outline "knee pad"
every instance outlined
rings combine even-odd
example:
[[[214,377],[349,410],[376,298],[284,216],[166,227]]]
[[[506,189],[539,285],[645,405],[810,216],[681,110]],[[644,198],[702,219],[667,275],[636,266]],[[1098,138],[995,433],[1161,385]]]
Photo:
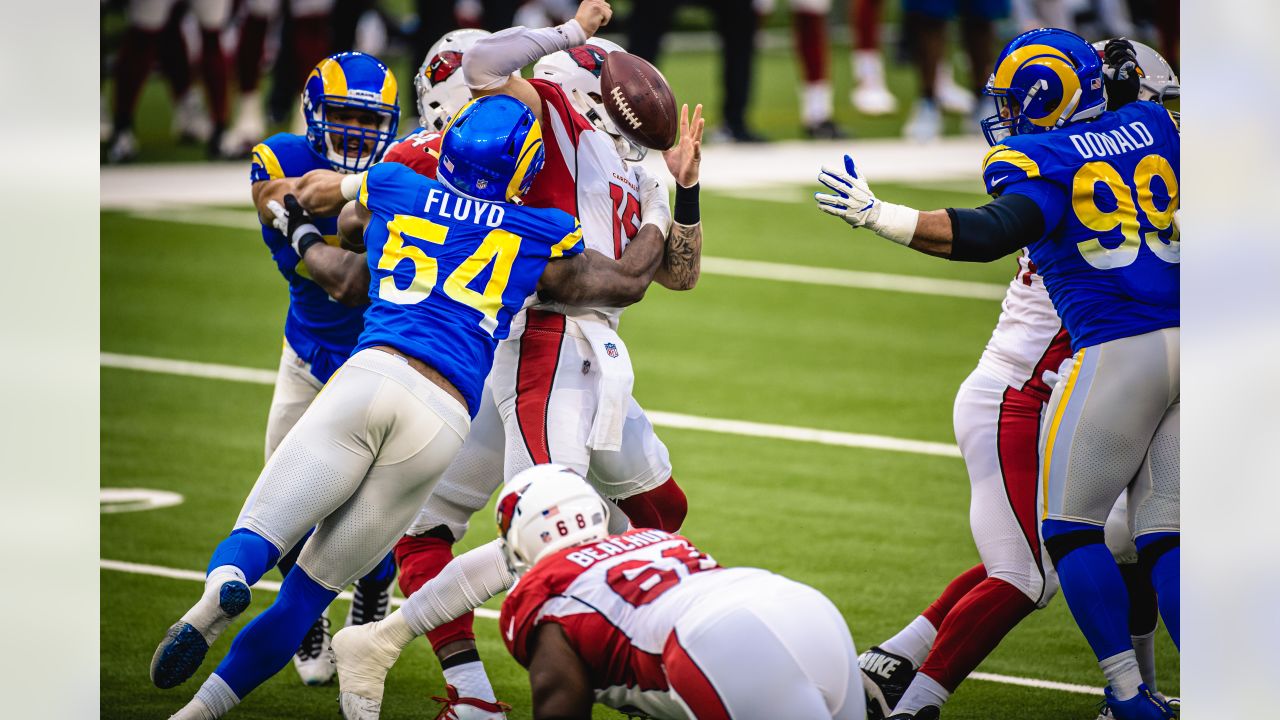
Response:
[[[1044,539],[1044,545],[1055,565],[1059,564],[1063,558],[1078,548],[1093,544],[1105,544],[1104,532],[1102,527],[1074,521],[1046,519],[1042,524]]]
[[[678,532],[687,514],[688,505],[686,496],[672,477],[657,488],[625,498],[613,501],[630,519],[633,526],[643,528],[656,528],[668,532]]]

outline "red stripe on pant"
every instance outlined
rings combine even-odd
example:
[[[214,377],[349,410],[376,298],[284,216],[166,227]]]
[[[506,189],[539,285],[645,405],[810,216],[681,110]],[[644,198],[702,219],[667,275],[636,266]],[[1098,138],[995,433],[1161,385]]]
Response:
[[[1012,512],[1017,520],[1029,548],[1043,576],[1038,528],[1039,524],[1037,496],[1039,466],[1038,443],[1042,402],[1033,394],[1007,387],[1004,394],[998,417],[997,454],[1006,495]]]
[[[521,338],[516,383],[516,410],[517,422],[526,448],[534,464],[551,463],[547,422],[550,399],[561,350],[566,319],[560,314],[530,308],[526,313],[526,328]]]
[[[668,637],[663,652],[663,660],[669,685],[680,697],[698,720],[730,720],[730,714],[719,694],[703,671],[680,643],[676,632],[674,630]]]

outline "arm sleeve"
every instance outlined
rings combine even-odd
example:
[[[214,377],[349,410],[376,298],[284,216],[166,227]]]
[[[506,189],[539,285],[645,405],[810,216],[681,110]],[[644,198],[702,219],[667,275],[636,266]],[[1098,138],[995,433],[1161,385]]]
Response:
[[[427,582],[406,600],[401,610],[409,627],[416,633],[422,635],[481,606],[485,601],[512,587],[514,579],[504,556],[501,539],[497,539],[460,555],[447,564],[438,575]]]
[[[572,20],[553,28],[532,29],[521,26],[510,28],[481,39],[463,55],[462,72],[468,87],[474,90],[491,90],[505,84],[510,75],[546,55],[585,43],[588,37],[577,21]]]
[[[950,260],[973,262],[988,262],[1009,254],[1036,241],[1044,234],[1045,220],[1036,201],[1025,195],[1013,192],[1008,192],[984,206],[972,209],[947,208],[951,222],[953,239]]]

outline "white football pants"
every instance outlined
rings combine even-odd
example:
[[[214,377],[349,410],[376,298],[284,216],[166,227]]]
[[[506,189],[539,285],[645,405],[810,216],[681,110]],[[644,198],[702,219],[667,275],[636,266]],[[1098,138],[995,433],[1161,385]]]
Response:
[[[957,393],[953,410],[954,431],[971,480],[970,526],[973,537],[988,576],[1002,579],[1020,590],[1039,607],[1044,607],[1058,590],[1056,574],[1041,541],[1038,492],[1039,434],[1044,403],[1037,394],[1015,388],[979,367],[970,374]]]
[[[835,606],[820,591],[780,576],[762,573],[742,589],[750,591],[749,601],[739,596],[733,602],[716,602],[713,595],[679,617],[662,656],[668,680],[693,719],[706,720],[729,718],[736,720],[864,720],[866,713],[857,655],[847,624]]]
[[[369,571],[390,551],[463,443],[469,428],[469,414],[462,404],[411,368],[403,358],[370,348],[355,354],[337,371],[269,459],[242,510],[235,528],[247,527],[270,541],[284,554],[313,527],[317,528],[300,553],[298,564],[319,583],[337,592]]]
[[[1047,410],[1042,452],[1045,517],[1103,526],[1118,497],[1127,491],[1134,535],[1165,531],[1180,531],[1180,379],[1179,328],[1171,328],[1082,348],[1060,372],[1066,379],[1055,387]]]
[[[283,343],[282,355],[275,384],[267,423],[264,453],[264,463],[269,459],[285,436],[302,416],[324,385],[311,372],[310,364],[302,360],[285,339]]]

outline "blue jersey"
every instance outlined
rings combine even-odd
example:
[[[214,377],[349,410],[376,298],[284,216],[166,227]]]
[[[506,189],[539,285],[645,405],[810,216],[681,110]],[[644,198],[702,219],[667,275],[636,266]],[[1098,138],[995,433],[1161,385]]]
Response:
[[[262,224],[262,236],[280,272],[289,283],[290,301],[284,329],[285,338],[301,359],[311,364],[312,375],[325,383],[332,374],[350,355],[363,327],[363,308],[350,308],[332,299],[318,284],[311,280],[304,264],[285,236],[272,226]],[[250,183],[273,179],[299,177],[314,169],[331,169],[331,165],[314,151],[304,135],[279,133],[253,148]],[[336,218],[316,218],[315,224],[329,245],[338,245]]]
[[[548,260],[583,252],[582,230],[575,218],[559,210],[477,201],[455,195],[438,182],[420,175],[401,163],[383,162],[368,170],[359,200],[373,213],[364,235],[370,272],[370,305],[365,312],[365,327],[356,350],[387,344],[434,367],[462,393],[473,416],[477,412],[483,383],[490,370],[497,342],[509,334],[510,321],[535,289]]]
[[[984,181],[989,194],[1015,193],[1031,197],[1043,211],[1046,233],[1027,248],[1076,349],[1179,325],[1179,235],[1174,216],[1179,204],[1180,134],[1170,114],[1158,103],[1138,101],[1096,119],[1040,134],[1013,136],[991,150],[984,161]]]

